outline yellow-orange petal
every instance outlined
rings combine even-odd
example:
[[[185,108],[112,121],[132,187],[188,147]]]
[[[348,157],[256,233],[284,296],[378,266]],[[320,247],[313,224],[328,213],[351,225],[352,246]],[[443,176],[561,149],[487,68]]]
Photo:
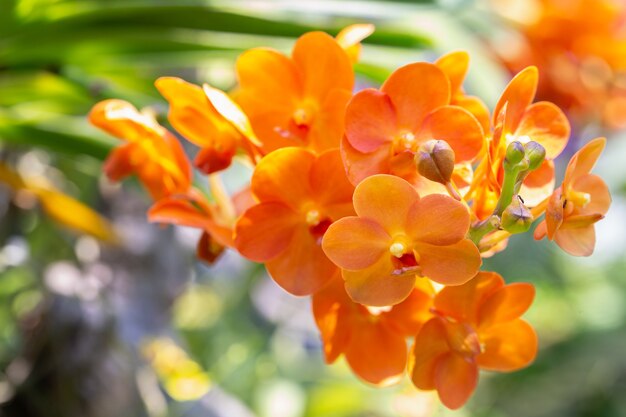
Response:
[[[366,268],[374,264],[383,256],[388,256],[391,238],[380,225],[371,219],[355,217],[346,217],[332,223],[324,235],[322,242],[322,248],[331,261],[341,268],[354,271]]]
[[[555,232],[554,239],[561,249],[573,256],[590,256],[593,252],[595,245],[596,238],[594,225],[592,224],[587,226],[575,228],[560,228]]]
[[[354,187],[348,180],[340,153],[338,149],[333,149],[320,154],[313,163],[309,174],[311,187],[313,195],[316,201],[320,206],[325,207],[346,204],[352,205],[352,196],[354,191]]]
[[[527,108],[533,101],[536,93],[538,81],[538,71],[536,67],[532,66],[526,68],[518,73],[509,83],[502,94],[494,110],[492,124],[497,125],[500,113],[506,104],[505,128],[506,132],[515,132]]]
[[[396,113],[393,105],[389,96],[383,92],[371,88],[362,90],[352,97],[346,109],[346,136],[351,145],[360,152],[367,153],[375,151],[384,144],[391,143],[398,132]]]
[[[586,144],[574,154],[568,164],[563,182],[564,186],[566,190],[575,179],[583,175],[590,173],[600,156],[606,144],[606,138],[596,138]]]
[[[297,227],[294,235],[285,250],[276,257],[266,262],[266,268],[270,276],[284,289],[291,294],[299,296],[312,295],[321,289],[333,279],[339,272],[338,268],[329,260],[323,252],[317,238],[310,233],[309,228],[305,225]]]
[[[355,210],[359,217],[369,218],[377,222],[386,230],[389,235],[393,236],[398,233],[404,233],[407,218],[412,206],[419,200],[419,196],[417,192],[407,181],[398,177],[390,175],[379,174],[367,178],[360,183],[355,189],[353,200]]]
[[[455,410],[459,408],[465,404],[476,388],[478,381],[478,366],[471,360],[453,352],[449,352],[441,357],[437,362],[435,369],[435,384],[440,400],[447,408]]]
[[[255,168],[251,181],[251,189],[254,195],[262,202],[278,201],[283,202],[295,210],[299,209],[304,203],[311,199],[312,193],[309,178],[311,168],[315,160],[314,154],[304,148],[282,148],[272,152],[264,157]]]
[[[390,145],[381,147],[372,153],[362,153],[355,149],[344,136],[341,142],[340,149],[349,180],[352,184],[356,185],[366,178],[376,174],[386,174],[390,173],[390,155],[391,149]]]
[[[416,257],[421,268],[422,274],[432,280],[445,285],[460,285],[465,283],[477,274],[482,262],[478,248],[468,239],[464,239],[454,244],[445,246],[433,245],[418,241],[415,245]]]
[[[576,191],[589,194],[590,200],[584,207],[580,208],[580,214],[584,215],[589,214],[606,214],[610,206],[612,199],[607,185],[601,177],[593,174],[589,174],[578,177],[572,185],[572,189]]]
[[[516,136],[527,136],[532,140],[542,145],[545,149],[547,159],[554,159],[559,156],[567,144],[570,134],[570,125],[568,120],[562,110],[552,103],[548,102],[538,102],[529,106],[526,110],[515,133]]]
[[[296,42],[292,54],[293,62],[301,75],[303,83],[303,93],[305,97],[317,99],[320,104],[329,92],[334,89],[352,90],[354,83],[354,75],[350,59],[346,53],[339,45],[333,37],[323,32],[308,32],[300,37]]]
[[[382,86],[381,91],[389,95],[396,110],[398,126],[414,133],[427,115],[437,108],[449,104],[450,100],[450,82],[444,73],[434,64],[420,62],[406,65],[394,71]]]
[[[342,270],[342,275],[345,281],[346,290],[352,300],[358,303],[373,306],[384,306],[395,305],[406,299],[414,288],[416,276],[412,274],[400,275],[393,275],[394,267],[392,263],[391,256],[383,256],[375,263],[367,268],[355,271]]]
[[[483,369],[504,372],[514,371],[529,365],[536,357],[538,346],[537,336],[532,326],[523,320],[519,319],[510,322],[504,323],[489,327],[479,332],[479,337],[483,346],[484,351],[476,357],[478,365]]]
[[[518,318],[527,311],[533,301],[535,294],[535,290],[532,284],[526,283],[512,283],[497,290],[486,299],[479,308],[478,319],[479,327],[484,328],[496,323],[501,323],[513,320]]]
[[[435,371],[438,359],[443,355],[450,351],[444,326],[439,318],[434,318],[426,322],[417,335],[414,342],[409,356],[408,365],[408,373],[413,383],[418,389],[425,390],[430,390],[435,389]]]
[[[352,96],[351,90],[335,89],[330,91],[327,95],[314,119],[307,136],[308,142],[308,148],[320,153],[330,149],[338,148],[344,133],[344,123],[346,107],[348,102]]]
[[[352,63],[356,63],[359,59],[361,48],[360,42],[371,35],[375,31],[375,26],[372,24],[353,24],[342,29],[335,38],[337,42],[346,52]]]
[[[367,382],[380,386],[388,386],[398,382],[402,377],[406,368],[407,354],[407,348],[405,337],[392,331],[380,323],[362,321],[360,325],[355,327],[351,333],[351,337],[345,352],[346,360],[355,374]]]
[[[540,167],[533,171],[531,171],[525,179],[519,192],[519,194],[523,199],[526,206],[532,207],[537,205],[547,198],[553,193],[555,184],[555,171],[554,162],[550,160],[544,160],[540,166]]]
[[[282,203],[270,202],[256,205],[247,210],[237,222],[235,229],[235,247],[244,257],[257,262],[265,262],[274,258],[285,251],[292,242],[300,219],[292,209]]]
[[[423,129],[419,134],[420,137],[446,141],[454,151],[456,163],[471,161],[475,158],[483,147],[484,139],[482,128],[477,120],[469,111],[457,106],[443,106],[432,112],[428,116],[424,121]]]
[[[500,288],[504,287],[505,283],[503,278],[498,274],[494,272],[487,272],[481,271],[471,280],[464,285],[456,286],[449,286],[442,289],[435,297],[434,306],[436,310],[461,322],[466,322],[473,323],[477,322],[478,309],[484,300]]]
[[[118,138],[126,141],[133,142],[148,136],[152,136],[157,132],[159,128],[155,121],[146,116],[141,114],[133,105],[126,101],[117,99],[109,99],[97,103],[92,109],[89,114],[89,119],[90,123],[99,128]]]
[[[451,104],[461,107],[470,112],[478,121],[482,128],[485,135],[489,134],[491,125],[489,109],[483,101],[477,97],[473,96],[458,96],[452,99]]]
[[[449,245],[458,242],[464,238],[469,228],[470,222],[470,216],[466,207],[461,203],[447,196],[439,194],[431,194],[420,199],[418,203],[414,204],[409,211],[406,226],[406,231],[409,236],[415,240],[435,245]]]
[[[463,82],[466,76],[469,66],[469,54],[465,51],[455,51],[444,55],[435,62],[435,65],[443,71],[450,81],[451,88],[451,92],[453,96],[461,90]]]

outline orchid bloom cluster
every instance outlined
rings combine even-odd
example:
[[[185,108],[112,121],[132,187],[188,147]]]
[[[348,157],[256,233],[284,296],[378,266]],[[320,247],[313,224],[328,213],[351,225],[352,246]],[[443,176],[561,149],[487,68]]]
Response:
[[[236,62],[238,85],[229,95],[207,84],[196,86],[173,76],[158,79],[155,86],[170,103],[169,121],[179,134],[199,148],[192,166],[208,178],[209,194],[192,184],[192,167],[176,137],[149,115],[120,100],[107,100],[94,106],[90,122],[125,141],[110,154],[103,170],[113,181],[135,174],[155,201],[147,216],[151,221],[195,227],[203,231],[196,251],[199,258],[212,264],[227,247],[253,261],[263,263],[273,280],[292,295],[312,297],[313,313],[323,341],[326,362],[331,363],[342,355],[356,375],[369,383],[382,386],[400,382],[406,370],[417,389],[437,391],[443,404],[452,409],[463,406],[476,387],[480,369],[507,372],[528,366],[537,354],[537,337],[532,327],[521,318],[534,299],[534,286],[524,283],[507,284],[497,273],[480,271],[483,258],[505,249],[509,236],[528,231],[532,223],[546,213],[535,232],[535,239],[546,237],[574,256],[590,256],[595,244],[594,223],[603,218],[611,202],[606,184],[591,172],[606,142],[601,138],[589,142],[570,161],[563,184],[555,188],[554,160],[565,149],[571,129],[561,109],[548,102],[533,103],[539,77],[536,67],[525,68],[506,87],[492,114],[479,98],[467,95],[462,88],[470,57],[464,52],[452,52],[433,63],[413,62],[394,71],[380,88],[368,88],[354,93],[354,62],[359,58],[360,42],[374,30],[370,24],[347,27],[335,38],[321,32],[309,32],[298,39],[290,56],[265,47],[245,51]],[[227,193],[219,177],[236,159],[254,167],[249,186],[232,196]]]

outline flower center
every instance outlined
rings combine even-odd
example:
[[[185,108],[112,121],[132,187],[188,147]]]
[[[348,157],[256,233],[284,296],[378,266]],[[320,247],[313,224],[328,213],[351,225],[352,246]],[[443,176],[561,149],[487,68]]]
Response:
[[[414,134],[410,131],[402,131],[395,139],[395,148],[396,152],[411,151],[415,152],[417,147],[417,140]]]
[[[406,245],[404,243],[400,242],[394,242],[390,245],[389,249],[390,253],[397,258],[402,258],[402,256],[406,253],[407,249]]]
[[[580,207],[584,207],[590,202],[591,198],[590,193],[581,192],[573,190],[569,190],[567,193],[566,199],[568,202],[572,202],[575,206]]]
[[[315,209],[311,209],[313,210],[309,210],[306,214],[306,223],[310,226],[312,227],[316,226],[320,223],[321,219],[321,215],[319,211]]]
[[[296,126],[301,127],[306,127],[312,124],[315,113],[315,109],[313,105],[308,102],[303,102],[299,107],[295,109],[292,115],[292,119]]]

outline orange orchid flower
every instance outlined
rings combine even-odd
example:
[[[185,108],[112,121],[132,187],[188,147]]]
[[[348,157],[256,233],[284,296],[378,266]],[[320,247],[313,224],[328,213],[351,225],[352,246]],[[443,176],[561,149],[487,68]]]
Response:
[[[489,110],[482,100],[474,96],[468,96],[464,91],[462,86],[469,68],[469,54],[464,51],[455,51],[447,54],[439,58],[434,64],[443,71],[449,79],[451,88],[451,105],[459,106],[465,109],[475,116],[483,129],[484,134],[490,132],[490,117]]]
[[[575,256],[588,256],[592,254],[595,244],[595,231],[594,224],[603,218],[608,210],[611,203],[611,197],[607,186],[601,178],[596,175],[590,173],[606,144],[606,138],[598,138],[591,141],[581,148],[572,158],[568,164],[562,185],[551,196],[547,207],[545,220],[538,225],[534,233],[535,239],[539,240],[547,236],[549,240],[554,240],[564,251]]]
[[[532,284],[516,283],[506,285],[501,276],[492,272],[480,272],[474,279],[460,286],[443,288],[435,297],[433,310],[436,316],[424,324],[416,337],[409,359],[409,374],[416,387],[422,390],[436,390],[443,404],[450,409],[457,409],[465,403],[476,388],[479,369],[506,372],[517,370],[529,365],[535,358],[537,350],[537,337],[532,327],[525,321],[519,318],[531,305],[535,292]]]
[[[236,224],[235,233],[235,247],[245,257],[251,260],[265,263],[268,272],[279,285],[294,295],[310,295],[322,288],[339,270],[326,256],[320,245],[321,239],[329,225],[341,218],[354,213],[352,206],[353,187],[347,180],[338,149],[330,150],[316,156],[312,151],[292,147],[277,150],[265,156],[257,166],[251,180],[251,191],[259,203],[245,211]]]
[[[467,208],[461,203],[447,196],[434,194],[421,198],[415,189],[407,181],[395,176],[380,174],[365,178],[355,189],[353,199],[354,208],[357,215],[343,218],[331,225],[324,236],[322,244],[325,253],[342,271],[348,294],[356,302],[372,306],[384,306],[397,304],[406,298],[414,288],[417,276],[424,276],[446,285],[460,285],[472,278],[478,271],[481,264],[480,255],[475,245],[465,237],[469,229],[470,218]]]
[[[128,143],[114,149],[108,157],[104,166],[104,171],[111,180],[118,181],[134,173],[138,176],[144,186],[155,200],[179,193],[184,193],[189,189],[191,182],[191,167],[182,147],[176,138],[151,117],[141,113],[129,103],[122,100],[111,99],[97,103],[90,112],[89,119],[92,124],[117,137]]]
[[[325,359],[328,364],[335,362],[339,356],[343,354],[354,373],[367,382],[380,386],[387,386],[399,381],[405,372],[407,363],[407,338],[417,334],[422,324],[433,316],[429,311],[434,292],[429,282],[424,280],[425,288],[415,288],[404,301],[392,307],[380,309],[372,309],[352,301],[345,291],[343,280],[337,276],[328,286],[312,296],[313,313],[324,344]]]
[[[358,62],[361,51],[361,41],[368,37],[374,32],[375,28],[374,24],[353,24],[342,29],[335,38],[337,42],[347,53],[352,63]]]
[[[170,104],[169,120],[174,128],[190,141],[202,148],[195,158],[194,165],[205,174],[210,174],[228,168],[239,149],[243,149],[252,161],[256,161],[259,151],[260,144],[253,131],[247,117],[236,103],[229,98],[227,94],[206,84],[202,88],[175,77],[160,77],[155,83],[157,88]]]
[[[333,37],[321,32],[310,32],[297,39],[290,58],[269,48],[256,48],[245,52],[239,57],[236,67],[239,83],[236,99],[249,118],[252,126],[263,145],[263,151],[268,152],[283,147],[295,146],[308,148],[316,152],[338,147],[343,133],[345,106],[351,96],[354,83],[354,74],[349,56]]]
[[[519,193],[529,207],[535,206],[551,194],[554,188],[554,159],[563,151],[569,139],[570,127],[568,120],[561,110],[550,102],[533,102],[537,88],[538,78],[537,67],[528,67],[515,76],[504,90],[494,110],[493,117],[494,132],[488,146],[487,154],[475,172],[476,183],[471,187],[466,198],[475,200],[474,211],[479,219],[483,219],[491,214],[498,200],[504,174],[503,162],[507,147],[513,140],[525,144],[531,141],[539,143],[546,151],[545,159],[541,166],[526,177]]]
[[[356,184],[368,176],[376,174],[392,174],[400,176],[413,183],[418,181],[418,175],[414,165],[413,158],[420,145],[428,140],[437,139],[446,141],[455,151],[455,163],[470,162],[477,156],[483,145],[483,133],[479,123],[471,113],[459,106],[450,106],[451,94],[450,82],[444,72],[435,65],[421,62],[407,65],[396,70],[387,80],[379,90],[370,88],[358,92],[349,102],[346,112],[346,131],[342,146],[343,156],[350,180]]]

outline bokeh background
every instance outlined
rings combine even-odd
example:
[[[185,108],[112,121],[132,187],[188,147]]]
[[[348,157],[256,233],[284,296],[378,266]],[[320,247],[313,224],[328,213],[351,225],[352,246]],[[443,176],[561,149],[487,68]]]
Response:
[[[532,281],[538,288],[537,300],[527,315],[540,334],[541,349],[534,366],[513,374],[483,374],[476,395],[462,411],[445,411],[432,393],[420,393],[406,381],[393,388],[375,389],[358,380],[343,362],[324,366],[320,341],[306,300],[287,295],[268,278],[262,268],[229,253],[211,268],[194,260],[195,232],[184,228],[159,227],[145,221],[149,200],[137,183],[111,184],[101,174],[102,161],[117,142],[88,125],[85,116],[96,101],[115,96],[152,109],[165,124],[166,104],[152,85],[157,76],[172,75],[229,90],[234,84],[233,62],[248,47],[269,46],[288,52],[298,35],[317,28],[335,35],[342,27],[355,22],[374,22],[378,31],[365,41],[361,61],[356,67],[360,87],[379,84],[397,66],[416,60],[433,60],[447,51],[466,49],[473,57],[465,89],[485,100],[491,109],[511,75],[498,52],[516,32],[509,16],[522,13],[535,1],[524,1],[520,10],[501,2],[462,0],[421,1],[237,0],[0,0],[0,167],[9,167],[23,177],[84,203],[108,219],[122,240],[114,245],[78,230],[66,213],[55,213],[38,193],[17,185],[0,168],[0,416],[18,417],[163,417],[167,416],[238,417],[474,416],[479,417],[626,417],[626,132],[591,117],[577,118],[568,156],[587,140],[600,135],[609,136],[607,149],[595,170],[609,183],[615,201],[605,220],[597,224],[598,242],[592,258],[571,258],[549,242],[534,242],[531,236],[513,236],[508,250],[486,261],[485,268],[501,272],[508,281]],[[245,172],[235,172],[227,182],[233,187],[245,179]]]

